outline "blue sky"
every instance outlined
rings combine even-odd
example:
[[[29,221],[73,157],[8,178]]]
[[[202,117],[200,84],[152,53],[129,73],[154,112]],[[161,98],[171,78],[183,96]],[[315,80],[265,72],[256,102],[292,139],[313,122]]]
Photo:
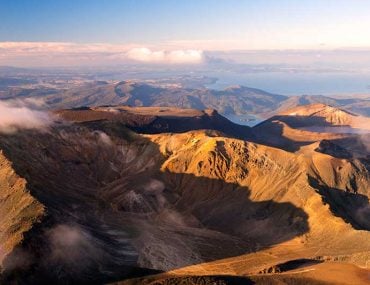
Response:
[[[313,48],[326,45],[331,47],[358,46],[370,45],[370,38],[366,32],[370,30],[370,1],[356,0],[310,0],[283,1],[263,0],[256,1],[240,0],[187,0],[179,1],[171,0],[21,0],[0,0],[0,41],[29,41],[93,43],[125,43],[156,44],[174,41],[207,41],[210,45],[214,42],[226,42],[231,44],[247,48]]]
[[[225,0],[59,0],[0,0],[0,65],[25,65],[94,64],[136,61],[155,63],[199,63],[203,61],[207,52],[221,51],[232,52],[236,50],[304,50],[363,49],[370,50],[370,1],[359,0]],[[289,62],[291,55],[279,55],[276,62]],[[307,57],[309,61],[317,61],[321,54],[312,53]],[[353,57],[342,56],[347,62],[351,62]],[[262,54],[259,58],[264,59],[266,54]],[[275,59],[269,63],[276,63]]]

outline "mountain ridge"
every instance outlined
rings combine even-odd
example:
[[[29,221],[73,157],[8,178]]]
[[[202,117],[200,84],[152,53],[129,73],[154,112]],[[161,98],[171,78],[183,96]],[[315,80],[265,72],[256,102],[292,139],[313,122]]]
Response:
[[[120,121],[105,117],[109,124],[90,125],[79,122],[59,122],[47,131],[23,130],[10,134],[0,134],[0,147],[18,175],[27,181],[29,192],[42,206],[48,214],[39,222],[34,222],[30,230],[25,224],[21,228],[26,234],[22,242],[12,234],[7,237],[13,247],[3,260],[5,280],[23,280],[31,265],[33,280],[55,280],[59,278],[67,280],[112,282],[135,275],[137,268],[164,271],[173,270],[182,274],[199,275],[206,267],[209,274],[253,275],[285,262],[300,259],[326,259],[352,263],[366,268],[370,253],[369,224],[367,218],[370,175],[362,160],[355,158],[338,158],[316,151],[320,140],[304,146],[298,151],[288,151],[253,141],[245,141],[210,130],[197,130],[175,133],[139,134],[125,127],[117,127]],[[182,113],[172,109],[167,110],[138,108],[135,114],[163,113],[167,116],[214,115],[213,111],[200,112],[186,110]],[[17,252],[32,255],[31,264],[17,263]],[[4,201],[11,204],[14,199],[11,193],[0,205],[2,210]],[[95,110],[117,109],[121,107],[99,107]],[[62,252],[71,252],[72,260]],[[45,248],[40,246],[40,241],[46,242]],[[10,178],[5,178],[4,183],[9,183]],[[61,241],[58,236],[68,236]],[[84,109],[69,111],[92,111]],[[123,106],[124,112],[131,109]]]

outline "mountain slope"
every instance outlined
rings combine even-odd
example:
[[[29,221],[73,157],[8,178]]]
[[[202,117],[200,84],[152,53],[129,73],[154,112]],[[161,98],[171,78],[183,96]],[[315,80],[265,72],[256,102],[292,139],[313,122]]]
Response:
[[[302,106],[291,109],[280,113],[279,115],[283,116],[300,117],[309,117],[303,119],[302,125],[323,126],[327,125],[336,126],[348,126],[354,128],[359,128],[370,129],[369,122],[370,124],[370,119],[365,117],[358,116],[347,111],[333,107],[328,105],[320,104],[312,104],[310,105]],[[315,119],[317,121],[312,121]],[[323,120],[320,122],[319,120]]]
[[[303,95],[299,96],[292,96],[281,102],[279,107],[275,110],[268,114],[271,116],[300,106],[316,104],[320,104],[329,105],[338,108],[346,110],[350,112],[358,114],[369,117],[370,115],[370,101],[369,96],[362,97],[358,96],[350,96],[349,98],[341,97],[331,97],[319,95]]]
[[[16,174],[10,161],[0,151],[0,214],[1,218],[0,223],[0,265],[7,254],[9,254],[14,249],[16,245],[22,242],[24,233],[28,231],[36,223],[44,216],[44,209],[41,203],[32,196],[27,188],[27,182]]]
[[[276,115],[254,127],[252,130],[256,137],[256,142],[285,149],[293,152],[298,151],[304,146],[323,141],[330,141],[333,148],[336,144],[344,150],[349,148],[354,156],[366,158],[368,154],[370,138],[370,118],[356,115],[346,111],[326,105],[320,104],[314,104],[312,105],[300,106],[283,112],[280,114]]]
[[[203,111],[192,109],[182,109],[170,107],[138,107],[116,106],[109,106],[105,107],[89,107],[64,110],[60,110],[53,113],[66,120],[80,123],[91,126],[113,122],[118,125],[119,124],[139,133],[187,132],[191,130],[206,129],[218,131],[230,136],[246,139],[251,137],[252,134],[249,127],[235,124],[218,114],[217,111],[209,109]]]
[[[317,152],[313,144],[296,153],[233,138],[224,137],[219,133],[199,130],[178,134],[171,133],[139,135],[125,128],[115,127],[118,122],[102,113],[109,124],[85,125],[81,123],[58,123],[45,132],[25,131],[0,136],[0,148],[18,176],[26,180],[34,209],[27,225],[22,244],[14,231],[5,239],[14,240],[7,256],[2,260],[5,282],[26,280],[58,282],[58,278],[75,282],[109,282],[135,276],[138,268],[165,271],[178,269],[177,273],[198,275],[207,270],[208,274],[248,275],[263,272],[278,264],[298,259],[340,260],[367,267],[370,253],[370,226],[367,220],[370,178],[368,170],[360,159],[343,159]],[[13,266],[18,251],[33,257],[30,263]],[[0,211],[5,211],[17,194],[13,191],[3,198]],[[7,171],[9,164],[4,163],[0,169]],[[22,213],[20,219],[27,218],[26,213]],[[78,115],[85,122],[86,117]]]

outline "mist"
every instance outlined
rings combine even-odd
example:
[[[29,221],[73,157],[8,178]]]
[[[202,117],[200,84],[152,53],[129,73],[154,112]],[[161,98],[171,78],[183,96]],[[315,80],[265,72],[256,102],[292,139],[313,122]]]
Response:
[[[88,263],[89,259],[93,257],[98,258],[98,254],[91,242],[91,238],[87,232],[77,226],[63,225],[57,225],[57,226],[48,231],[46,235],[47,235],[49,241],[50,249],[50,256],[49,261],[54,262],[58,264],[77,265],[82,261],[85,265]]]
[[[37,107],[40,107],[41,102],[36,100],[16,100],[12,101],[0,101],[0,133],[13,133],[19,130],[24,129],[45,129],[52,124],[53,120],[49,114],[43,111],[37,109]]]

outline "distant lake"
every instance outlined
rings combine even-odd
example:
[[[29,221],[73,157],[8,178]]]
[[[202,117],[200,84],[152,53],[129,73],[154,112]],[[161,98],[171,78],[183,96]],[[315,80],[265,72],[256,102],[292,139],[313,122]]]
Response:
[[[256,88],[273,93],[285,95],[336,95],[349,94],[370,93],[370,73],[331,72],[327,73],[301,72],[248,72],[243,74],[231,72],[213,72],[205,74],[220,79],[215,83],[206,86],[215,89],[222,89],[232,85],[242,85]]]
[[[231,115],[222,115],[225,117],[229,120],[236,124],[248,126],[252,127],[258,124],[263,121],[259,118],[255,116],[251,115],[233,115],[229,114]]]

